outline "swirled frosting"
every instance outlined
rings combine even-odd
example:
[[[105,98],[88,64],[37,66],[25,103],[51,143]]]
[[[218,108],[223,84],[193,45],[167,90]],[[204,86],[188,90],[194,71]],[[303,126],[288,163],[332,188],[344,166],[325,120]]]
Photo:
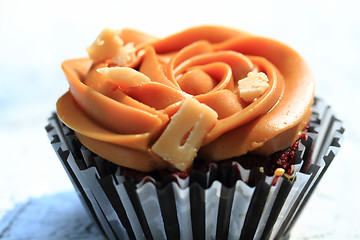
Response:
[[[89,149],[108,160],[120,165],[141,171],[148,171],[165,168],[176,168],[183,171],[190,166],[195,157],[199,155],[210,161],[219,161],[253,152],[267,155],[286,148],[299,138],[310,117],[314,91],[314,83],[310,70],[301,56],[291,48],[280,42],[233,29],[219,26],[200,26],[185,30],[164,38],[157,38],[141,32],[129,29],[119,31],[105,29],[88,49],[89,58],[67,60],[61,65],[71,87],[57,102],[57,111],[60,118],[65,124],[75,131],[77,137]]]

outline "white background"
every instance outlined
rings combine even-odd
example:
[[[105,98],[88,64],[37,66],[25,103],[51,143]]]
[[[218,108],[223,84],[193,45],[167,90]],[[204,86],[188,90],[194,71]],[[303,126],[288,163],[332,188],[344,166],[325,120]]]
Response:
[[[229,26],[277,39],[295,48],[308,62],[312,69],[316,82],[316,94],[331,104],[338,117],[343,120],[346,129],[345,140],[340,153],[328,170],[293,232],[291,239],[360,239],[360,214],[359,143],[360,132],[359,121],[360,85],[359,81],[360,59],[360,20],[359,5],[356,0],[288,1],[183,1],[72,1],[68,0],[58,1],[20,1],[0,0],[0,218],[17,204],[24,202],[30,198],[72,190],[72,186],[50,145],[44,129],[48,117],[55,108],[56,99],[67,90],[68,86],[60,67],[62,61],[66,59],[86,56],[85,48],[91,44],[103,28],[134,28],[161,37],[194,25],[207,24],[217,24]]]

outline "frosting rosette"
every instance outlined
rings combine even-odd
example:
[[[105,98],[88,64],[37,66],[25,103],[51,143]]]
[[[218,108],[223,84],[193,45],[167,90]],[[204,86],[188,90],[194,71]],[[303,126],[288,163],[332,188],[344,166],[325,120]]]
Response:
[[[208,161],[219,161],[253,152],[268,155],[287,148],[298,139],[309,120],[314,93],[314,82],[310,71],[305,61],[296,51],[284,44],[272,39],[256,36],[239,30],[218,26],[200,26],[185,30],[164,38],[159,38],[131,29],[115,30],[105,29],[88,49],[89,58],[66,60],[62,66],[70,86],[69,91],[58,100],[57,112],[61,120],[74,131],[79,141],[92,151],[106,159],[119,165],[142,171],[166,168],[185,170],[190,166],[197,155]]]

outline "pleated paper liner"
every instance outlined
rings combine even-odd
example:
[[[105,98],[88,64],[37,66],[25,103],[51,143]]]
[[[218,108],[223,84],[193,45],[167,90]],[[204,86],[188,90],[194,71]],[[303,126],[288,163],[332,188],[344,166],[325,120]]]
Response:
[[[59,121],[55,113],[50,119],[46,129],[52,145],[70,178],[79,196],[90,215],[109,239],[282,239],[287,237],[292,227],[311,194],[339,150],[344,130],[340,121],[334,117],[329,106],[320,99],[315,99],[307,140],[301,140],[295,160],[295,177],[284,176],[277,179],[264,175],[258,168],[247,170],[235,161],[228,168],[211,162],[205,171],[193,171],[187,178],[175,174],[161,180],[153,177],[145,177],[140,183],[130,178],[123,169],[101,158],[84,147],[76,138],[73,132]]]

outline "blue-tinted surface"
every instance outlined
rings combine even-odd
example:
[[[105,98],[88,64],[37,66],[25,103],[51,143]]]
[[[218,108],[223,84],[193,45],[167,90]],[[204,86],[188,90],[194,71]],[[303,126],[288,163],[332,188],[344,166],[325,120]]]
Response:
[[[71,191],[69,192],[63,192],[52,195],[47,195],[37,198],[31,198],[26,203],[17,205],[15,208],[7,212],[0,223],[0,235],[2,240],[23,239],[36,239],[40,240],[55,239],[82,239],[101,240],[105,238],[101,232],[91,219],[88,216],[77,197],[75,192]]]

